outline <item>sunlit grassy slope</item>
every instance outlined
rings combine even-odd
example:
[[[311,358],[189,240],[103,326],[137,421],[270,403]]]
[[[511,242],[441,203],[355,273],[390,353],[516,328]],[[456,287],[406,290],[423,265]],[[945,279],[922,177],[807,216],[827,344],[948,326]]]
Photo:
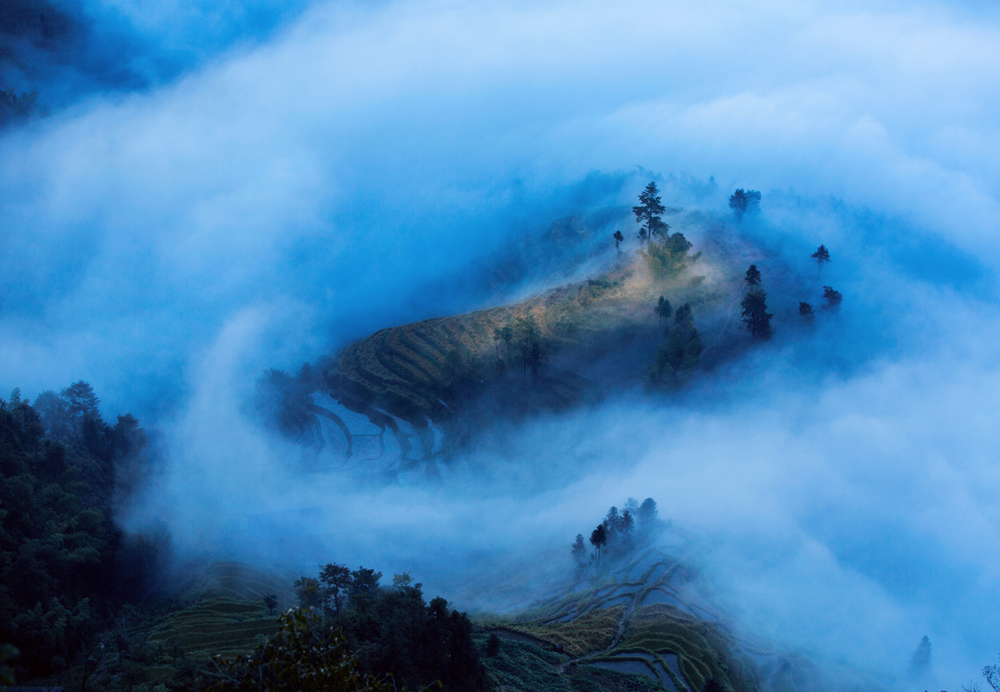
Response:
[[[486,388],[496,383],[498,373],[520,373],[521,367],[516,348],[516,338],[509,344],[494,339],[494,330],[508,326],[515,328],[522,317],[536,320],[550,356],[543,370],[547,401],[551,406],[569,405],[581,399],[600,362],[640,341],[648,347],[628,355],[627,362],[619,363],[612,378],[634,384],[652,361],[657,338],[665,341],[665,325],[653,311],[659,296],[663,295],[675,306],[690,303],[705,346],[712,346],[730,317],[731,301],[738,284],[719,262],[703,256],[672,277],[654,280],[642,258],[625,255],[613,270],[590,279],[548,290],[522,301],[460,315],[432,319],[384,329],[349,345],[336,357],[326,376],[335,399],[374,406],[392,415],[410,421],[435,420],[450,413],[455,389]]]

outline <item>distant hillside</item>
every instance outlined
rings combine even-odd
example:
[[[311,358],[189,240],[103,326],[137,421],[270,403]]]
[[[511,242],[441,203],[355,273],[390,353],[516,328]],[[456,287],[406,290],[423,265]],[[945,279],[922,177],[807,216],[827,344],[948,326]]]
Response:
[[[691,587],[691,570],[681,562],[653,548],[624,563],[603,578],[578,582],[569,593],[558,595],[525,612],[503,618],[481,617],[482,640],[491,632],[500,639],[496,655],[483,657],[489,673],[502,689],[539,692],[568,689],[700,691],[711,678],[727,691],[750,692],[792,684],[800,671],[790,660],[749,645],[731,634],[720,617]]]
[[[340,417],[342,409],[365,416],[383,431],[389,426],[405,453],[410,443],[404,428],[411,428],[426,456],[437,444],[429,425],[462,435],[463,421],[478,413],[518,416],[545,410],[561,410],[601,396],[604,391],[640,384],[658,346],[665,342],[671,320],[659,317],[653,309],[662,295],[676,308],[689,303],[703,345],[716,345],[730,320],[733,297],[739,293],[738,277],[716,257],[693,255],[666,276],[654,277],[648,262],[632,253],[623,255],[611,271],[580,282],[571,283],[509,305],[383,329],[346,347],[329,361],[316,388],[332,399],[321,404]],[[535,329],[544,355],[534,368],[525,354],[525,330]]]

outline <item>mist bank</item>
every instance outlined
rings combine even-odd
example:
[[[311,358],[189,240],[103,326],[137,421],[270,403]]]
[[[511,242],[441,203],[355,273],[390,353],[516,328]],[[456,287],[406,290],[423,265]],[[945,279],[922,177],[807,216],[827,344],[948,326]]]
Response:
[[[236,559],[309,574],[328,560],[415,575],[431,593],[448,593],[462,607],[489,610],[523,607],[539,596],[564,587],[573,570],[569,547],[575,533],[588,532],[606,507],[653,495],[662,516],[694,538],[687,558],[701,570],[702,588],[728,612],[745,635],[800,652],[815,661],[869,675],[885,687],[905,686],[910,655],[924,634],[934,645],[933,670],[943,690],[972,679],[993,654],[993,632],[981,615],[997,605],[998,574],[990,558],[997,546],[997,517],[992,502],[1000,482],[993,460],[999,354],[991,339],[1000,318],[995,302],[978,298],[991,272],[954,249],[929,277],[890,236],[887,243],[832,244],[835,260],[824,279],[844,289],[844,305],[809,326],[779,320],[775,337],[739,359],[698,375],[686,389],[666,395],[622,391],[596,406],[507,426],[484,420],[493,431],[448,464],[430,460],[441,476],[436,482],[417,472],[390,478],[361,468],[352,473],[327,470],[309,461],[307,451],[264,431],[248,405],[258,371],[252,364],[271,315],[265,310],[247,311],[229,322],[191,379],[192,398],[169,427],[168,465],[124,525],[140,533],[165,523],[179,555],[188,560]],[[766,215],[738,232],[775,243],[758,249],[766,288],[774,265],[801,278],[816,271],[799,247],[815,241],[769,224]],[[889,223],[833,207],[829,216],[867,239]],[[799,280],[774,287],[774,297],[798,290]],[[800,217],[819,218],[817,204],[807,203]]]
[[[700,537],[696,559],[706,583],[751,633],[874,673],[892,685],[922,635],[930,635],[941,689],[970,680],[995,652],[987,614],[997,607],[995,485],[997,198],[997,16],[973,3],[756,5],[716,2],[697,7],[637,1],[608,7],[595,3],[317,3],[298,19],[263,5],[271,29],[246,28],[250,41],[219,39],[170,79],[133,93],[102,91],[0,138],[0,383],[33,396],[83,378],[95,386],[109,412],[130,410],[160,432],[166,458],[153,485],[121,523],[137,533],[168,527],[180,559],[236,558],[312,572],[328,560],[404,572],[473,606],[507,608],[558,582],[573,537],[626,497],[656,496],[663,514]],[[783,312],[827,282],[845,295],[840,312],[807,331],[786,311],[776,320],[776,338],[669,398],[624,391],[599,406],[511,428],[504,453],[473,446],[434,482],[385,485],[338,474],[302,474],[301,449],[269,437],[246,410],[254,380],[267,367],[295,368],[380,327],[492,305],[585,269],[590,250],[521,273],[499,288],[482,276],[492,259],[566,215],[590,215],[595,235],[627,222],[638,191],[653,177],[661,182],[665,205],[701,215],[703,226],[743,237]],[[132,4],[120,10],[146,25],[155,45],[187,48],[229,31],[231,14],[254,6],[196,6],[187,23],[166,21],[184,8]],[[736,186],[762,190],[761,214],[737,226],[725,203]],[[834,260],[819,278],[808,256],[823,242]],[[526,583],[489,599],[489,583]]]
[[[120,408],[160,416],[189,391],[178,387],[229,318],[243,310],[268,305],[308,326],[268,355],[268,362],[303,361],[377,327],[471,307],[440,291],[430,306],[418,288],[582,207],[630,206],[646,175],[628,177],[637,163],[656,172],[685,174],[724,213],[726,195],[737,186],[763,190],[766,208],[774,190],[813,200],[829,194],[856,210],[870,209],[938,246],[952,244],[993,266],[996,168],[987,153],[994,138],[995,23],[974,6],[957,9],[939,4],[789,8],[765,3],[751,12],[721,1],[701,9],[637,2],[610,9],[589,3],[503,4],[479,7],[418,2],[364,6],[348,3],[319,4],[281,21],[276,32],[245,30],[259,41],[212,53],[178,79],[128,96],[96,96],[50,118],[5,135],[0,143],[0,212],[8,230],[3,236],[4,381],[36,392],[84,377]],[[183,43],[230,23],[228,12],[251,12],[256,5],[196,7],[186,16],[171,4],[155,10],[133,2],[117,10]],[[817,235],[832,238],[839,225],[806,215]],[[690,198],[668,199],[669,205],[691,204]]]

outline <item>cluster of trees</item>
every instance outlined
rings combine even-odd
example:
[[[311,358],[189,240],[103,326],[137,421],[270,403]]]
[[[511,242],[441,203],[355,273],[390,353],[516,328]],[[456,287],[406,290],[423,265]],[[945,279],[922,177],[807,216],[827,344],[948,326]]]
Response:
[[[509,324],[494,328],[493,335],[498,367],[503,367],[506,362],[519,362],[524,376],[531,370],[533,379],[537,380],[539,369],[548,357],[548,349],[537,320],[532,314],[515,319],[513,326]],[[499,347],[503,342],[507,359],[505,361],[501,356]]]
[[[752,263],[745,274],[744,289],[745,293],[741,301],[741,316],[753,339],[765,340],[771,338],[773,331],[769,320],[775,316],[767,311],[767,294],[763,287],[761,271]],[[842,303],[843,295],[830,286],[823,286],[824,310],[835,310]],[[824,265],[830,262],[830,252],[821,244],[816,252],[811,255],[817,261],[820,273]],[[800,301],[798,310],[800,317],[807,322],[811,322],[815,316],[815,311],[811,303]]]
[[[127,600],[137,600],[146,591],[157,564],[157,550],[149,540],[125,538],[112,522],[113,509],[137,486],[148,466],[148,439],[133,415],[119,416],[114,426],[101,419],[98,398],[88,383],[79,381],[59,392],[43,392],[32,405],[16,388],[7,400],[0,399],[0,641],[14,646],[18,652],[8,663],[19,679],[45,677],[81,664],[81,657],[107,619]]]
[[[692,245],[681,232],[670,234],[670,226],[662,220],[662,215],[665,211],[655,182],[650,182],[639,196],[640,203],[632,208],[639,226],[638,237],[643,245],[638,252],[645,260],[654,278],[659,279],[679,274],[687,266],[688,262],[696,260],[698,255],[687,257]],[[613,235],[617,246],[624,238],[619,230]]]
[[[658,523],[657,517],[658,511],[656,501],[648,497],[640,504],[633,498],[629,498],[621,512],[616,506],[612,506],[603,520],[590,534],[589,542],[593,549],[592,553],[588,550],[583,534],[578,534],[570,549],[579,572],[589,565],[600,565],[602,555],[608,557],[616,557],[628,554],[640,543],[648,538]]]
[[[329,638],[333,632],[339,632],[347,648],[354,653],[357,670],[363,675],[379,679],[389,675],[398,683],[418,690],[439,680],[444,690],[473,691],[486,688],[486,679],[472,635],[472,625],[466,614],[450,609],[446,600],[440,597],[425,603],[421,584],[414,584],[408,573],[395,575],[391,587],[380,586],[382,573],[361,567],[352,571],[345,566],[332,563],[321,567],[317,578],[302,576],[294,585],[302,609],[322,616],[322,620],[312,625]]]
[[[841,293],[830,286],[824,284],[823,289],[823,298],[825,302],[823,308],[829,310],[836,310],[841,304],[843,297]],[[821,275],[823,266],[830,263],[830,254],[827,248],[821,244],[816,251],[811,256],[817,263],[817,275]],[[799,303],[799,314],[805,322],[811,322],[815,316],[815,311],[812,304],[803,301]]]
[[[647,383],[654,387],[673,387],[682,384],[698,366],[703,348],[698,332],[694,325],[693,314],[690,304],[686,303],[675,311],[672,325],[668,322],[667,329],[668,341],[657,349],[653,363],[647,371]],[[668,321],[672,311],[670,301],[661,295],[654,309],[661,321]]]
[[[208,688],[215,692],[397,692],[398,688],[390,677],[362,673],[359,667],[357,657],[352,654],[342,633],[322,626],[317,614],[304,610],[291,611],[279,615],[279,632],[258,646],[252,654],[233,660],[216,660],[218,682]]]

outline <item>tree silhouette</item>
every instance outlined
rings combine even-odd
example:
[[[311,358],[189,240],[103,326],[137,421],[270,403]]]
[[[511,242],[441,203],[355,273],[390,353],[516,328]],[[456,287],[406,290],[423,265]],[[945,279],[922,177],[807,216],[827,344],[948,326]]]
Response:
[[[755,264],[751,264],[748,269],[745,276],[745,285],[750,289],[761,288],[761,273],[758,269]]]
[[[995,692],[1000,692],[1000,666],[995,664],[984,666],[982,673],[983,676]]]
[[[293,585],[301,608],[306,609],[312,609],[322,605],[322,595],[318,580],[310,577],[303,576],[294,582]]]
[[[804,302],[800,302],[798,311],[803,320],[807,322],[811,322],[815,315],[813,307],[810,303]]]
[[[823,308],[830,309],[836,309],[842,303],[842,294],[829,286],[824,286],[823,298],[827,301]]]
[[[616,250],[620,251],[619,247],[620,243],[624,241],[624,237],[620,230],[616,230],[613,236],[616,244]]]
[[[537,380],[539,367],[546,360],[547,355],[538,324],[534,317],[530,316],[526,318],[519,318],[517,323],[518,327],[519,347],[523,369],[523,374],[526,374],[528,368],[531,368],[533,380]]]
[[[657,504],[653,498],[646,498],[638,508],[637,516],[641,530],[648,530],[656,519],[658,514]]]
[[[739,219],[744,215],[758,211],[761,198],[761,193],[757,191],[738,189],[729,197],[729,206],[736,214]]]
[[[930,671],[932,647],[929,639],[925,634],[922,638],[912,656],[910,664],[910,674],[915,677],[920,677],[924,676]]]
[[[578,534],[572,546],[572,555],[575,561],[581,566],[586,562],[587,558],[583,534]]]
[[[694,326],[692,311],[689,304],[685,303],[674,312],[674,325],[669,329],[669,341],[657,349],[653,365],[648,368],[647,381],[654,386],[676,386],[682,383],[698,365],[703,347],[697,330]]]
[[[274,614],[273,613],[277,606],[278,602],[276,594],[267,594],[264,598],[264,603],[270,614]]]
[[[772,334],[770,323],[773,314],[767,312],[766,299],[766,292],[761,288],[754,288],[745,295],[741,302],[742,311],[741,316],[751,334],[752,338],[765,340],[770,338]]]
[[[662,222],[661,215],[666,211],[661,202],[655,182],[650,182],[639,196],[640,204],[632,208],[636,218],[636,222],[641,224],[638,236],[641,240],[650,240],[652,236],[665,234],[669,229],[668,225]]]
[[[830,252],[821,244],[817,250],[810,256],[817,261],[818,268],[821,269],[823,265],[830,262]]]
[[[668,319],[672,313],[672,307],[669,301],[665,297],[661,295],[657,304],[654,308],[655,313],[659,316],[660,320]]]
[[[320,569],[319,580],[322,585],[323,604],[325,609],[329,611],[329,602],[333,602],[335,614],[340,615],[344,595],[351,582],[351,573],[348,567],[330,563]]]
[[[594,530],[591,535],[590,540],[591,544],[596,548],[597,554],[597,561],[599,566],[601,549],[607,542],[607,532],[603,524],[599,524]]]
[[[509,325],[505,325],[500,331],[500,336],[505,345],[505,349],[508,359],[510,359],[511,344],[513,339],[513,328]]]

